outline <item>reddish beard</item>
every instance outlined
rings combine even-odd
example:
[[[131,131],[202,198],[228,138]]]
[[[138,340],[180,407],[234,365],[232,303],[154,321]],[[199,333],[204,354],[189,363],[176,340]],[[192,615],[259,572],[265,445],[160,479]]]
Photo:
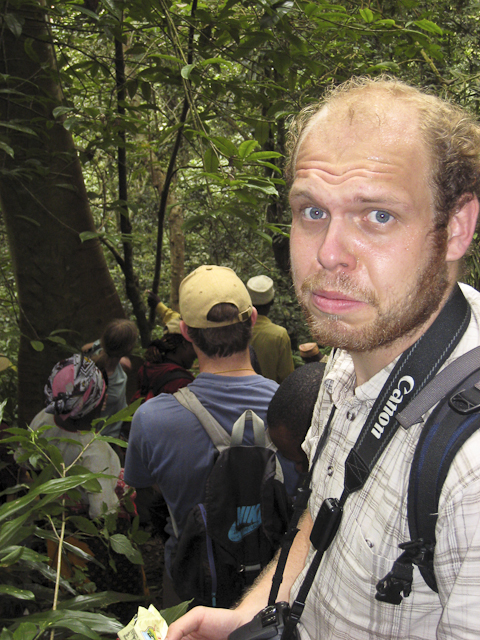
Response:
[[[351,352],[367,352],[390,345],[401,338],[407,337],[428,321],[437,310],[449,287],[448,269],[445,260],[447,245],[447,235],[445,230],[433,230],[428,262],[419,273],[416,280],[400,299],[391,302],[387,309],[382,309],[375,292],[357,285],[349,274],[343,273],[334,276],[324,271],[308,276],[297,291],[299,302],[305,315],[313,337],[320,344],[344,349]],[[312,292],[320,290],[332,290],[352,297],[373,307],[377,313],[374,320],[358,329],[346,324],[338,315],[330,315],[316,311],[318,315],[314,315],[309,307]]]

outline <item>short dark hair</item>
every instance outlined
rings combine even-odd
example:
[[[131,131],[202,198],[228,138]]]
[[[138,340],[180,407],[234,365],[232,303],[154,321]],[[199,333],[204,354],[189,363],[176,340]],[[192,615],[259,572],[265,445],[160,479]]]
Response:
[[[129,354],[135,346],[138,336],[138,330],[135,322],[125,319],[115,319],[109,323],[105,329],[101,338],[101,345],[106,354],[110,357],[122,357]]]
[[[269,429],[282,425],[289,430],[296,444],[300,445],[303,441],[311,423],[314,408],[325,369],[325,364],[317,362],[303,365],[293,371],[281,384],[272,398],[267,411],[267,423]]]
[[[252,333],[252,328],[251,317],[244,321],[216,328],[209,328],[201,329],[187,326],[188,334],[192,341],[203,353],[209,357],[227,357],[246,350],[251,339]],[[234,305],[230,303],[221,303],[213,306],[207,315],[208,321],[218,322],[233,321],[238,319],[239,309]]]

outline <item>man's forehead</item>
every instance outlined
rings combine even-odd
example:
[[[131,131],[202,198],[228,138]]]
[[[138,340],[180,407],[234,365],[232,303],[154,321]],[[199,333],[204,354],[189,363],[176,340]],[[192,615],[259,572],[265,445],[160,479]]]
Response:
[[[406,100],[389,95],[384,92],[365,91],[357,94],[342,96],[327,104],[315,115],[307,126],[306,132],[312,132],[317,130],[339,129],[359,128],[363,130],[378,130],[386,128],[402,129],[407,133],[418,133],[418,111],[415,105]]]

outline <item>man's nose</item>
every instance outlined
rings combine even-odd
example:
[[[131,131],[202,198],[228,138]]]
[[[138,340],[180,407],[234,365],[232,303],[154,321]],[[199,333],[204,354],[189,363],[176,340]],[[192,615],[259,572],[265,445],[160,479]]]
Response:
[[[339,270],[344,271],[349,271],[355,269],[357,261],[353,251],[353,244],[352,229],[349,229],[346,221],[342,218],[334,218],[330,220],[327,228],[320,239],[320,243],[318,247],[317,258],[318,263],[326,270],[334,272]]]

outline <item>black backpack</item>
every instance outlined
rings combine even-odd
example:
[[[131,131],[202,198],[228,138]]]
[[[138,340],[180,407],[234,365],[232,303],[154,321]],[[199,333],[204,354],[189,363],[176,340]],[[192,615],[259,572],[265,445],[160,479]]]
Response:
[[[218,454],[206,484],[203,503],[195,506],[190,513],[179,540],[172,566],[172,578],[177,595],[184,600],[194,599],[194,605],[229,607],[237,601],[246,587],[251,585],[260,572],[270,561],[281,544],[292,510],[274,450],[265,446],[266,436],[263,421],[252,411],[248,410],[234,423],[231,438],[189,389],[184,387],[174,394],[178,401],[196,415],[217,449]],[[255,445],[243,445],[244,430],[251,421]]]
[[[480,428],[480,347],[476,347],[454,361],[438,374],[412,402],[396,417],[405,429],[418,422],[426,411],[438,402],[437,406],[426,421],[416,447],[410,473],[408,496],[408,521],[411,540],[400,545],[403,552],[395,562],[391,571],[377,585],[376,599],[391,604],[400,604],[402,599],[410,594],[413,577],[413,565],[418,566],[425,581],[432,590],[438,592],[434,571],[435,527],[437,522],[439,497],[451,463],[460,448],[472,434]]]

